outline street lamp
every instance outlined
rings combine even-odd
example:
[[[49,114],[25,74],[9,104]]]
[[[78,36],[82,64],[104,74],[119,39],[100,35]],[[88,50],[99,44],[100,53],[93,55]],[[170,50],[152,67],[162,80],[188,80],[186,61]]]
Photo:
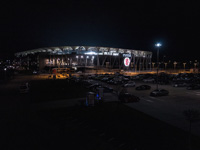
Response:
[[[7,68],[4,68],[5,74],[5,80],[7,80],[7,75],[6,74]]]
[[[159,64],[159,49],[162,45],[159,43],[155,44],[155,45],[157,48],[157,91],[158,89],[158,78]]]
[[[194,63],[194,67],[196,70],[197,63]]]
[[[194,71],[196,74],[196,69],[197,63],[194,63]]]
[[[165,60],[166,56],[164,54],[163,59],[163,69],[167,67],[165,67],[166,65],[165,64]]]
[[[165,71],[167,67],[167,63],[163,63],[165,64]]]
[[[176,61],[172,64],[174,64],[174,71],[176,68],[177,62]]]
[[[155,63],[153,61],[152,63],[153,70],[154,72],[154,67]]]
[[[86,56],[86,67],[87,65],[87,60],[89,57],[90,56]]]
[[[77,60],[77,66],[78,64],[78,60],[79,56],[76,56]]]
[[[186,63],[183,63],[184,68],[184,72],[185,70]]]

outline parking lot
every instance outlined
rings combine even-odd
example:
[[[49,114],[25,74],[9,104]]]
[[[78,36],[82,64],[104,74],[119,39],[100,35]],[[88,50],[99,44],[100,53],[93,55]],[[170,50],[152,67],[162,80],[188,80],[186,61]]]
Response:
[[[136,103],[130,103],[124,104],[133,108],[148,114],[158,119],[188,131],[189,127],[189,123],[183,113],[184,111],[189,110],[195,110],[200,111],[200,98],[199,100],[200,93],[200,89],[194,90],[189,90],[184,87],[173,87],[174,83],[181,83],[181,80],[184,79],[183,83],[191,83],[187,82],[190,77],[193,84],[195,83],[200,81],[195,79],[189,76],[193,76],[190,74],[174,76],[174,77],[168,80],[167,84],[159,84],[158,87],[160,89],[164,89],[169,91],[169,95],[165,96],[154,97],[150,96],[150,92],[157,88],[156,84],[151,82],[146,83],[145,80],[132,79],[132,81],[124,81],[127,82],[136,82],[134,87],[121,87],[125,84],[110,84],[107,79],[113,78],[114,75],[105,75],[97,75],[91,79],[87,79],[93,84],[98,83],[104,86],[113,88],[113,94],[109,93],[104,94],[106,101],[111,101],[118,100],[117,95],[120,90],[126,89],[128,93],[132,94],[140,98],[140,102]],[[192,133],[200,136],[200,122],[196,122],[192,124]],[[151,90],[142,90],[140,91],[134,89],[138,86],[145,84],[151,86]],[[148,76],[147,80],[152,80],[152,78]],[[123,77],[126,78],[128,77]]]
[[[151,86],[150,90],[139,91],[135,90],[135,87],[126,87],[127,91],[132,94],[139,97],[140,101],[136,103],[130,103],[124,104],[131,107],[148,114],[154,117],[164,121],[168,123],[179,127],[185,130],[188,130],[189,126],[189,124],[186,120],[184,114],[183,116],[183,111],[190,109],[198,110],[199,112],[200,108],[200,101],[199,103],[200,90],[187,90],[186,87],[173,87],[170,83],[166,85],[159,85],[159,89],[165,89],[169,91],[169,95],[167,96],[155,97],[150,96],[150,92],[155,89],[156,89],[156,84],[152,83],[145,83],[141,80],[134,80],[134,81],[136,85],[134,86],[140,86],[138,85],[146,84]],[[105,93],[105,100],[108,101],[117,101],[117,90],[123,89],[122,84],[117,85],[109,84],[100,80],[92,79],[85,79],[93,82],[91,83],[100,83],[109,87],[113,88],[114,92],[115,93]],[[48,75],[36,75],[34,76],[28,76],[30,77],[24,76],[22,79],[21,77],[19,83],[25,80],[27,81],[32,80],[44,80],[48,79]],[[197,122],[192,124],[192,133],[199,135],[200,135],[200,122]],[[18,86],[16,83],[16,87],[18,88]]]
[[[167,122],[171,124],[182,128],[186,130],[188,129],[189,125],[185,118],[185,117],[182,112],[189,109],[200,110],[200,105],[199,98],[200,90],[192,91],[186,90],[186,88],[184,87],[177,88],[173,87],[170,85],[161,85],[158,87],[166,89],[170,92],[168,96],[156,97],[149,96],[150,92],[151,91],[137,91],[133,89],[135,88],[129,88],[128,91],[140,97],[141,101],[139,103],[135,104],[126,104],[134,108],[149,114],[159,119]],[[200,123],[194,123],[193,126],[193,133],[196,134],[200,135]],[[152,85],[152,88],[156,88],[155,85]],[[140,84],[142,83],[137,83]]]
[[[50,85],[54,83],[53,79],[42,78],[43,76],[48,77],[48,75],[33,76],[19,76],[1,88],[1,100],[2,122],[1,127],[3,135],[8,136],[4,145],[22,145],[25,143],[19,143],[27,138],[27,142],[31,143],[30,137],[35,137],[34,141],[40,142],[39,137],[43,137],[49,144],[48,134],[52,133],[51,138],[58,136],[59,141],[61,136],[65,139],[72,135],[71,141],[77,141],[77,135],[79,142],[85,143],[89,139],[99,139],[107,143],[113,145],[112,142],[116,143],[116,147],[124,146],[126,148],[118,148],[121,149],[128,149],[127,146],[134,147],[142,146],[147,147],[151,144],[157,145],[154,141],[160,142],[161,148],[159,149],[167,149],[166,145],[169,145],[170,149],[177,149],[176,147],[180,146],[183,148],[187,146],[187,132],[185,132],[162,122],[163,121],[174,126],[181,128],[188,132],[189,125],[183,114],[183,110],[191,109],[200,110],[199,98],[200,90],[187,90],[186,87],[174,87],[170,84],[164,85],[159,85],[159,88],[163,88],[169,91],[169,96],[154,97],[150,96],[150,92],[156,88],[156,83],[145,83],[141,80],[134,79],[135,85],[134,87],[122,87],[123,84],[109,84],[100,80],[75,77],[72,82],[76,82],[77,87],[74,88],[76,95],[70,98],[69,95],[73,96],[73,94],[67,94],[67,89],[63,89],[62,87],[67,88],[67,80],[55,80],[56,85],[49,89],[51,92],[47,91],[46,87],[51,87]],[[89,90],[83,81],[89,81],[93,84],[98,83],[113,88],[113,92],[104,93],[104,100],[111,103],[102,103],[106,106],[97,106],[88,108],[77,106],[79,100],[84,99],[85,95],[84,93]],[[110,102],[111,101],[118,101],[117,90],[123,89],[125,88],[130,93],[140,98],[139,102],[120,104],[122,103]],[[35,91],[27,94],[19,94],[18,87],[22,82],[30,82],[30,87]],[[151,90],[144,90],[140,91],[134,89],[136,87],[143,84],[147,84],[151,86]],[[192,133],[198,135],[199,135],[199,123],[192,123]],[[34,101],[30,101],[34,99],[34,94],[41,96],[41,92],[44,96],[46,92],[45,101],[42,101],[37,98],[37,103]],[[85,86],[86,91],[81,90],[82,96],[79,91],[80,99],[72,99],[77,96],[76,88],[81,89],[81,86]],[[19,134],[21,137],[15,144],[11,144]],[[70,114],[71,115],[66,115],[70,108],[74,108]],[[142,139],[133,143],[134,139],[138,139],[139,136]],[[174,143],[175,147],[164,142]],[[89,135],[83,142],[82,138],[85,138],[85,135]],[[118,137],[118,129],[122,135]],[[146,118],[145,121],[140,118]],[[80,131],[82,136],[79,137]],[[56,98],[52,96],[56,94]],[[70,132],[72,128],[74,132]],[[57,133],[59,129],[60,134]],[[40,143],[45,145],[47,143]],[[32,83],[29,81],[35,81]],[[193,140],[194,143],[198,143]]]
[[[160,89],[165,89],[169,91],[169,95],[165,96],[154,97],[150,96],[150,92],[156,89],[156,84],[152,83],[144,83],[143,81],[139,80],[134,80],[136,86],[142,85],[146,84],[151,86],[151,90],[143,90],[141,91],[135,90],[135,87],[126,87],[127,91],[127,92],[139,97],[140,98],[140,102],[136,103],[128,103],[124,105],[126,105],[143,112],[148,114],[156,118],[166,122],[170,124],[181,128],[187,131],[189,128],[189,124],[185,117],[183,113],[183,111],[188,110],[200,110],[200,100],[199,98],[200,94],[200,90],[187,90],[186,87],[174,87],[173,88],[172,83],[170,83],[166,85],[158,85],[159,90]],[[192,124],[192,133],[198,135],[200,135],[200,122],[197,122]],[[119,85],[110,85],[104,82],[100,81],[94,80],[94,82],[98,82],[111,87],[115,90],[119,90]]]

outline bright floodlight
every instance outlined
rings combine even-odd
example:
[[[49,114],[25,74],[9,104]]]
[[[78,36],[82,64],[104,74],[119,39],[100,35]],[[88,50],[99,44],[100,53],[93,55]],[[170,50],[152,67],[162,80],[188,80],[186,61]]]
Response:
[[[155,46],[160,47],[161,45],[162,44],[159,43],[155,44]]]

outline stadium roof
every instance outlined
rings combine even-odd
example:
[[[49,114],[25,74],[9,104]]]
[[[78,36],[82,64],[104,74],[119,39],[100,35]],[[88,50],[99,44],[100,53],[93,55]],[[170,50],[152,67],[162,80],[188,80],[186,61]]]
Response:
[[[62,46],[58,47],[51,47],[41,48],[30,50],[20,52],[16,53],[15,52],[15,56],[19,57],[20,56],[25,56],[30,54],[41,53],[48,53],[58,55],[71,54],[74,52],[76,52],[76,54],[86,54],[91,53],[89,54],[107,55],[120,54],[118,53],[125,54],[133,54],[138,57],[143,57],[147,56],[147,55],[151,57],[152,56],[152,52],[148,51],[139,50],[127,49],[118,48],[104,47],[86,46]]]

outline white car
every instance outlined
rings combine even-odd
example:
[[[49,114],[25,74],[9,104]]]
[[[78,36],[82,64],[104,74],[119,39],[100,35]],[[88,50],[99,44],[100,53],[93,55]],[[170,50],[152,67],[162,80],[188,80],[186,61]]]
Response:
[[[135,86],[135,82],[131,81],[132,82],[129,82],[123,85],[125,87],[134,87]]]
[[[34,70],[33,73],[33,74],[37,74],[38,72]]]
[[[125,81],[129,81],[129,78],[127,78],[123,77],[124,82]]]
[[[143,82],[154,82],[156,80],[153,78],[146,78],[148,79],[143,79]]]

